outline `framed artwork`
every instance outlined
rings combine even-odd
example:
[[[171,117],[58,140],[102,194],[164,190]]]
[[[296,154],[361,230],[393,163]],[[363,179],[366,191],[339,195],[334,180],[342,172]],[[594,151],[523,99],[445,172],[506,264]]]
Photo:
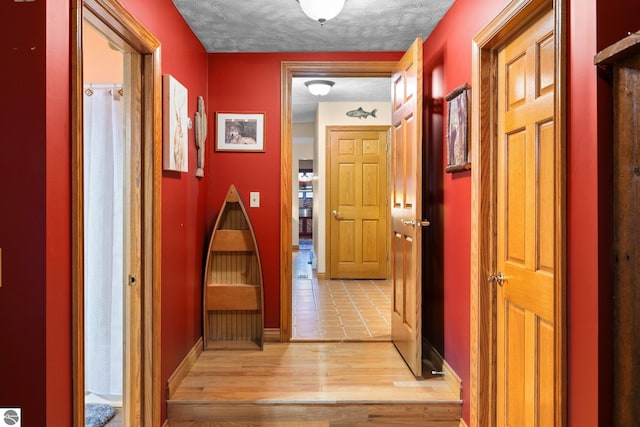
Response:
[[[470,87],[466,83],[449,93],[446,98],[448,109],[447,132],[447,155],[448,163],[445,172],[455,172],[469,170],[471,166],[469,159],[469,117]]]
[[[264,133],[265,135],[264,113],[216,113],[216,140],[215,151],[245,152],[264,152],[265,148]]]
[[[188,109],[188,92],[186,88],[170,75],[163,75],[163,169],[173,171],[188,172],[188,126],[189,122]]]

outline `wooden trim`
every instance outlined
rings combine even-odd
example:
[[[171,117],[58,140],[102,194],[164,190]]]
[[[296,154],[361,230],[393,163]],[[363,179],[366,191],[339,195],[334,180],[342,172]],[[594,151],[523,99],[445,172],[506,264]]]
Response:
[[[72,368],[72,422],[75,427],[85,426],[84,399],[85,392],[84,359],[84,267],[83,240],[84,233],[83,222],[83,150],[82,146],[83,136],[83,70],[82,65],[83,33],[83,0],[76,0],[72,2],[71,19],[71,149],[72,153],[71,164],[72,234],[71,238],[72,254]]]
[[[142,300],[139,329],[140,353],[131,366],[137,370],[135,392],[130,409],[125,410],[125,422],[143,426],[160,425],[161,412],[160,319],[161,310],[160,291],[161,269],[161,151],[162,147],[160,45],[158,40],[115,0],[76,0],[72,6],[71,55],[72,101],[72,218],[73,344],[73,422],[75,426],[84,426],[84,331],[83,234],[83,120],[83,81],[82,36],[83,18],[95,26],[115,43],[129,52],[140,55],[142,75],[137,77],[141,87],[141,98],[139,108],[142,112],[141,122],[135,123],[131,127],[142,130],[139,141],[141,163],[134,166],[141,174],[141,186],[135,190],[142,206],[142,213],[139,217],[139,226],[143,241],[137,243],[142,249],[141,265],[131,267],[139,269],[139,296]]]
[[[263,334],[265,344],[266,343],[275,343],[280,342],[281,333],[280,328],[265,328]]]
[[[190,370],[193,366],[203,350],[203,339],[201,336],[195,344],[168,379],[167,386],[167,400],[170,400],[172,396],[182,381],[187,375]]]
[[[496,126],[494,122],[497,112],[495,72],[497,49],[543,11],[555,6],[556,70],[556,80],[555,103],[556,107],[557,173],[558,179],[556,194],[557,255],[555,331],[556,359],[556,426],[566,426],[566,302],[565,298],[566,230],[565,222],[566,202],[566,124],[564,120],[566,108],[565,94],[566,82],[566,35],[565,31],[566,0],[513,0],[484,28],[473,39],[472,58],[473,68],[472,84],[477,94],[472,99],[472,158],[475,165],[472,169],[471,222],[471,298],[470,317],[471,323],[470,346],[471,351],[470,396],[470,427],[494,426],[496,421],[496,365],[495,342],[496,338],[495,297],[494,288],[486,285],[486,278],[495,271],[497,263],[495,252],[496,212]]]
[[[464,419],[461,418],[460,421],[459,427],[468,427],[468,426],[464,420]]]
[[[292,187],[291,177],[292,171],[292,110],[291,89],[293,77],[391,77],[396,62],[392,61],[368,62],[306,62],[284,61],[281,65],[281,210],[280,223],[281,227],[280,246],[280,321],[281,341],[286,342],[290,341],[292,333],[291,327],[292,323],[292,244],[291,240],[292,230],[292,205],[291,201]]]

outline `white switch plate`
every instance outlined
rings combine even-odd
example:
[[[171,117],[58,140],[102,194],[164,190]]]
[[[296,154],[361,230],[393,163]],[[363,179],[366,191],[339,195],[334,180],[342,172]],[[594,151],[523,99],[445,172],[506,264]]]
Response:
[[[260,205],[260,193],[258,192],[250,192],[250,207],[259,207]]]

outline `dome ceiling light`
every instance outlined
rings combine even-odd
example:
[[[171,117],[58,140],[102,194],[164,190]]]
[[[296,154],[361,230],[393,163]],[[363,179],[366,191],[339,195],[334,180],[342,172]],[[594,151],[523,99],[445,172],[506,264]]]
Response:
[[[319,22],[322,27],[325,22],[337,16],[342,10],[344,6],[345,0],[298,0],[302,10],[310,18]]]
[[[304,83],[307,88],[311,94],[318,96],[324,96],[328,94],[333,86],[334,86],[335,82],[328,80],[309,80]]]

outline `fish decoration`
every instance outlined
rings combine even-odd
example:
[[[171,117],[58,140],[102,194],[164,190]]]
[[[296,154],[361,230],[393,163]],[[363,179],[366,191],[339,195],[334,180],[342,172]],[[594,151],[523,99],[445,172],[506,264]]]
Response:
[[[377,109],[374,109],[370,112],[364,111],[362,107],[358,107],[360,108],[346,112],[346,115],[350,117],[355,117],[360,119],[365,118],[365,119],[369,116],[371,116],[375,118],[376,116]]]

